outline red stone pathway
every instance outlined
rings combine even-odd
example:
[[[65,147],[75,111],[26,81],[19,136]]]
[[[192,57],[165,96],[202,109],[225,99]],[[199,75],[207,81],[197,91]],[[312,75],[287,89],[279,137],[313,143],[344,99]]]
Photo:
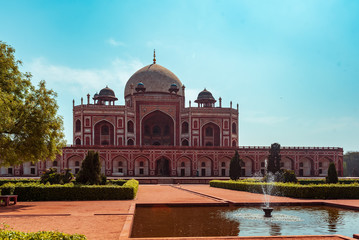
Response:
[[[216,188],[212,188],[207,185],[177,185],[173,187],[169,185],[140,185],[136,199],[129,201],[76,201],[70,202],[66,201],[60,202],[20,202],[16,205],[0,208],[0,223],[4,223],[11,226],[12,229],[23,231],[56,230],[68,233],[80,233],[85,235],[91,240],[110,240],[122,238],[127,238],[129,229],[130,209],[134,203],[154,203],[158,204],[179,203],[183,204],[200,203],[206,204],[227,201],[235,203],[260,203],[264,200],[262,195]],[[293,239],[306,240],[310,239],[321,240],[328,240],[351,239],[338,236],[300,236],[286,237],[280,236],[278,237],[267,237],[266,239],[282,240]],[[359,208],[359,200],[332,200],[326,201],[335,204]],[[218,237],[214,238],[174,238],[177,239],[238,239],[263,240],[263,237]],[[307,200],[302,200],[278,197],[272,197],[270,201],[277,202],[310,202]],[[125,224],[125,230],[121,234],[121,231]],[[128,221],[127,225],[124,223]]]

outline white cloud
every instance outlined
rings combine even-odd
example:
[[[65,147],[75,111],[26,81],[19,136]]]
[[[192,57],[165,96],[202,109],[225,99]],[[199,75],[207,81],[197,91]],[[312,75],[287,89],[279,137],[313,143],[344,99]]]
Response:
[[[111,45],[116,47],[121,46],[125,46],[125,43],[124,43],[120,41],[118,41],[113,38],[109,38],[107,41],[107,43],[109,43]]]
[[[45,58],[36,58],[26,66],[27,70],[33,74],[35,80],[39,80],[44,79],[51,88],[58,92],[69,92],[72,96],[77,96],[81,93],[93,93],[97,92],[108,85],[110,88],[114,89],[116,94],[120,92],[122,94],[124,86],[131,75],[144,65],[138,60],[126,61],[119,59],[114,59],[109,67],[104,69],[86,69],[72,68],[67,66],[50,64]]]

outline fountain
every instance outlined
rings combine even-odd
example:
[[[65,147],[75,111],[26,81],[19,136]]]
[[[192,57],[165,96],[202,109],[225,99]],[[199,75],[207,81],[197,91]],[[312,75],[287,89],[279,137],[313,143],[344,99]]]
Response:
[[[272,214],[273,208],[270,207],[270,197],[272,193],[274,185],[275,175],[269,172],[267,172],[266,179],[266,183],[270,183],[268,184],[264,184],[262,185],[262,189],[264,197],[264,207],[261,209],[265,212],[264,217],[272,217],[271,212]],[[265,160],[265,168],[267,169],[268,164],[268,160],[266,158]]]
[[[272,214],[273,208],[267,207],[263,207],[265,208],[262,208],[265,214],[264,217],[272,217],[271,212]]]

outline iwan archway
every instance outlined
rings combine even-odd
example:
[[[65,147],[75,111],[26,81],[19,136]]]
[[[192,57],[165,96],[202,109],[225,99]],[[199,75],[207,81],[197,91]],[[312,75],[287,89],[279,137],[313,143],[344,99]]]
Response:
[[[142,123],[142,145],[153,145],[157,146],[161,145],[174,146],[174,122],[170,116],[162,112],[157,110],[149,114],[143,118]]]

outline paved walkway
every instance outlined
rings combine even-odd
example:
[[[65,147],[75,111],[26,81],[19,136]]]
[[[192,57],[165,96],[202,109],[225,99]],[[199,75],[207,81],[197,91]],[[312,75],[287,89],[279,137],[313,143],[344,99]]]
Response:
[[[129,201],[76,201],[70,202],[66,201],[58,202],[20,202],[16,205],[0,208],[0,224],[5,223],[15,230],[26,231],[53,230],[69,233],[78,233],[85,234],[90,240],[105,239],[114,240],[112,239],[127,238],[130,227],[129,225],[133,210],[134,203],[149,204],[153,203],[160,204],[203,204],[223,202],[242,203],[261,203],[263,200],[263,195],[222,189],[216,188],[212,188],[207,185],[140,185],[136,199]],[[331,200],[326,202],[349,207],[359,209],[359,200]],[[312,201],[278,197],[271,197],[272,202],[292,203],[305,202],[314,202]],[[315,240],[324,239],[328,240],[351,239],[338,236],[317,236]],[[217,238],[190,238],[193,239],[248,239],[255,240],[264,238],[252,237],[239,238],[233,237]],[[295,239],[313,239],[313,236],[296,236]],[[277,240],[282,239],[293,239],[293,237],[269,237]]]

